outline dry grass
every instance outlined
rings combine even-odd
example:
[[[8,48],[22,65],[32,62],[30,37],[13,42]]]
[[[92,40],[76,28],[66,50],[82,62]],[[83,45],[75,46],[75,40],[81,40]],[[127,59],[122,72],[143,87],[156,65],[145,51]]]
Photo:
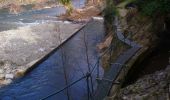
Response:
[[[66,14],[59,17],[59,18],[64,20],[65,19],[74,20],[74,21],[82,19],[88,19],[94,16],[98,16],[99,15],[101,11],[96,7],[92,6],[88,7],[87,7],[83,9],[75,9],[70,15]]]
[[[63,20],[67,20],[80,21],[84,19],[90,19],[91,17],[98,16],[101,14],[102,10],[101,6],[102,7],[103,6],[102,1],[104,0],[93,0],[93,2],[88,2],[85,7],[84,7],[81,9],[75,9],[69,14],[65,14],[59,17],[59,19]]]

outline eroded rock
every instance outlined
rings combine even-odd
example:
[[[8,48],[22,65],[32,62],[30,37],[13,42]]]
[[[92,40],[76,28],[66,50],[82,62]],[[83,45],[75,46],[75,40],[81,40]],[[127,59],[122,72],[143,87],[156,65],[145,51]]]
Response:
[[[169,66],[164,70],[156,72],[153,74],[147,75],[140,79],[135,83],[126,87],[121,90],[116,99],[117,100],[170,100],[170,97],[168,96],[170,93],[169,91],[168,93],[170,86],[169,88],[170,82],[170,66]]]
[[[5,79],[13,79],[14,77],[14,75],[12,74],[6,74],[5,77]]]

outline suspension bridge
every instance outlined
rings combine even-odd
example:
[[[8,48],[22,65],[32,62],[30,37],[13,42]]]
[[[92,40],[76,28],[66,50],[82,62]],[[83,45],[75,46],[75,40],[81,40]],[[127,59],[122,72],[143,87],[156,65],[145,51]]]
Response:
[[[117,82],[116,80],[118,76],[124,67],[126,67],[126,63],[136,54],[138,50],[140,50],[142,46],[139,45],[133,41],[132,41],[125,37],[124,36],[121,30],[121,27],[119,23],[118,18],[116,18],[114,23],[116,27],[116,34],[119,40],[128,45],[132,47],[126,51],[119,56],[116,60],[115,62],[110,61],[110,69],[106,74],[105,72],[103,77],[100,77],[99,65],[100,63],[101,58],[106,54],[110,52],[113,52],[114,45],[110,45],[110,47],[104,51],[104,52],[98,59],[95,64],[85,75],[73,82],[69,84],[63,88],[53,93],[49,94],[40,100],[48,100],[49,98],[58,94],[73,86],[77,83],[83,80],[87,80],[86,81],[87,99],[90,100],[102,100],[107,96],[108,96],[113,85],[120,85],[121,82]],[[98,80],[98,84],[97,89],[94,89],[92,79],[92,74],[96,74],[96,80]],[[100,20],[103,20],[101,17]],[[111,55],[110,56],[111,58]]]

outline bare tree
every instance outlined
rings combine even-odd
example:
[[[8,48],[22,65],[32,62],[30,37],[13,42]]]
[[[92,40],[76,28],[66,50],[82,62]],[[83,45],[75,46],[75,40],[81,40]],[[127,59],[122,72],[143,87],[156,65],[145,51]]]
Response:
[[[65,52],[61,46],[61,53],[62,63],[64,75],[65,80],[65,84],[67,87],[68,83],[68,79],[67,72],[65,64],[66,58]],[[60,27],[59,26],[57,27],[58,37],[58,38],[60,45],[63,41],[61,36]],[[70,100],[69,88],[68,90],[68,88],[66,89],[67,99]]]
[[[84,37],[83,35],[83,38],[85,46],[85,52],[87,65],[88,69],[88,73],[92,72],[91,71],[89,58],[88,49],[88,43],[86,39],[85,31],[82,29]],[[90,80],[91,86],[92,96],[94,91],[93,84],[92,75],[90,74],[89,78]],[[87,80],[88,80],[88,79],[87,78]],[[90,92],[90,94],[91,94],[91,93]]]

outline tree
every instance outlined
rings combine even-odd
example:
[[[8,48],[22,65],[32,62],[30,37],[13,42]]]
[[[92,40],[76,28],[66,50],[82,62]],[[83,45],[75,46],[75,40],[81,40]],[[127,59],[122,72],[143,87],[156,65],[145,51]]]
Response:
[[[59,1],[63,6],[64,4],[64,6],[66,9],[66,13],[70,15],[73,10],[73,6],[72,5],[71,0],[59,0]]]
[[[159,15],[165,15],[169,13],[170,13],[170,1],[168,0],[133,0],[133,4],[134,2],[139,8],[141,12],[145,15],[153,17]]]

